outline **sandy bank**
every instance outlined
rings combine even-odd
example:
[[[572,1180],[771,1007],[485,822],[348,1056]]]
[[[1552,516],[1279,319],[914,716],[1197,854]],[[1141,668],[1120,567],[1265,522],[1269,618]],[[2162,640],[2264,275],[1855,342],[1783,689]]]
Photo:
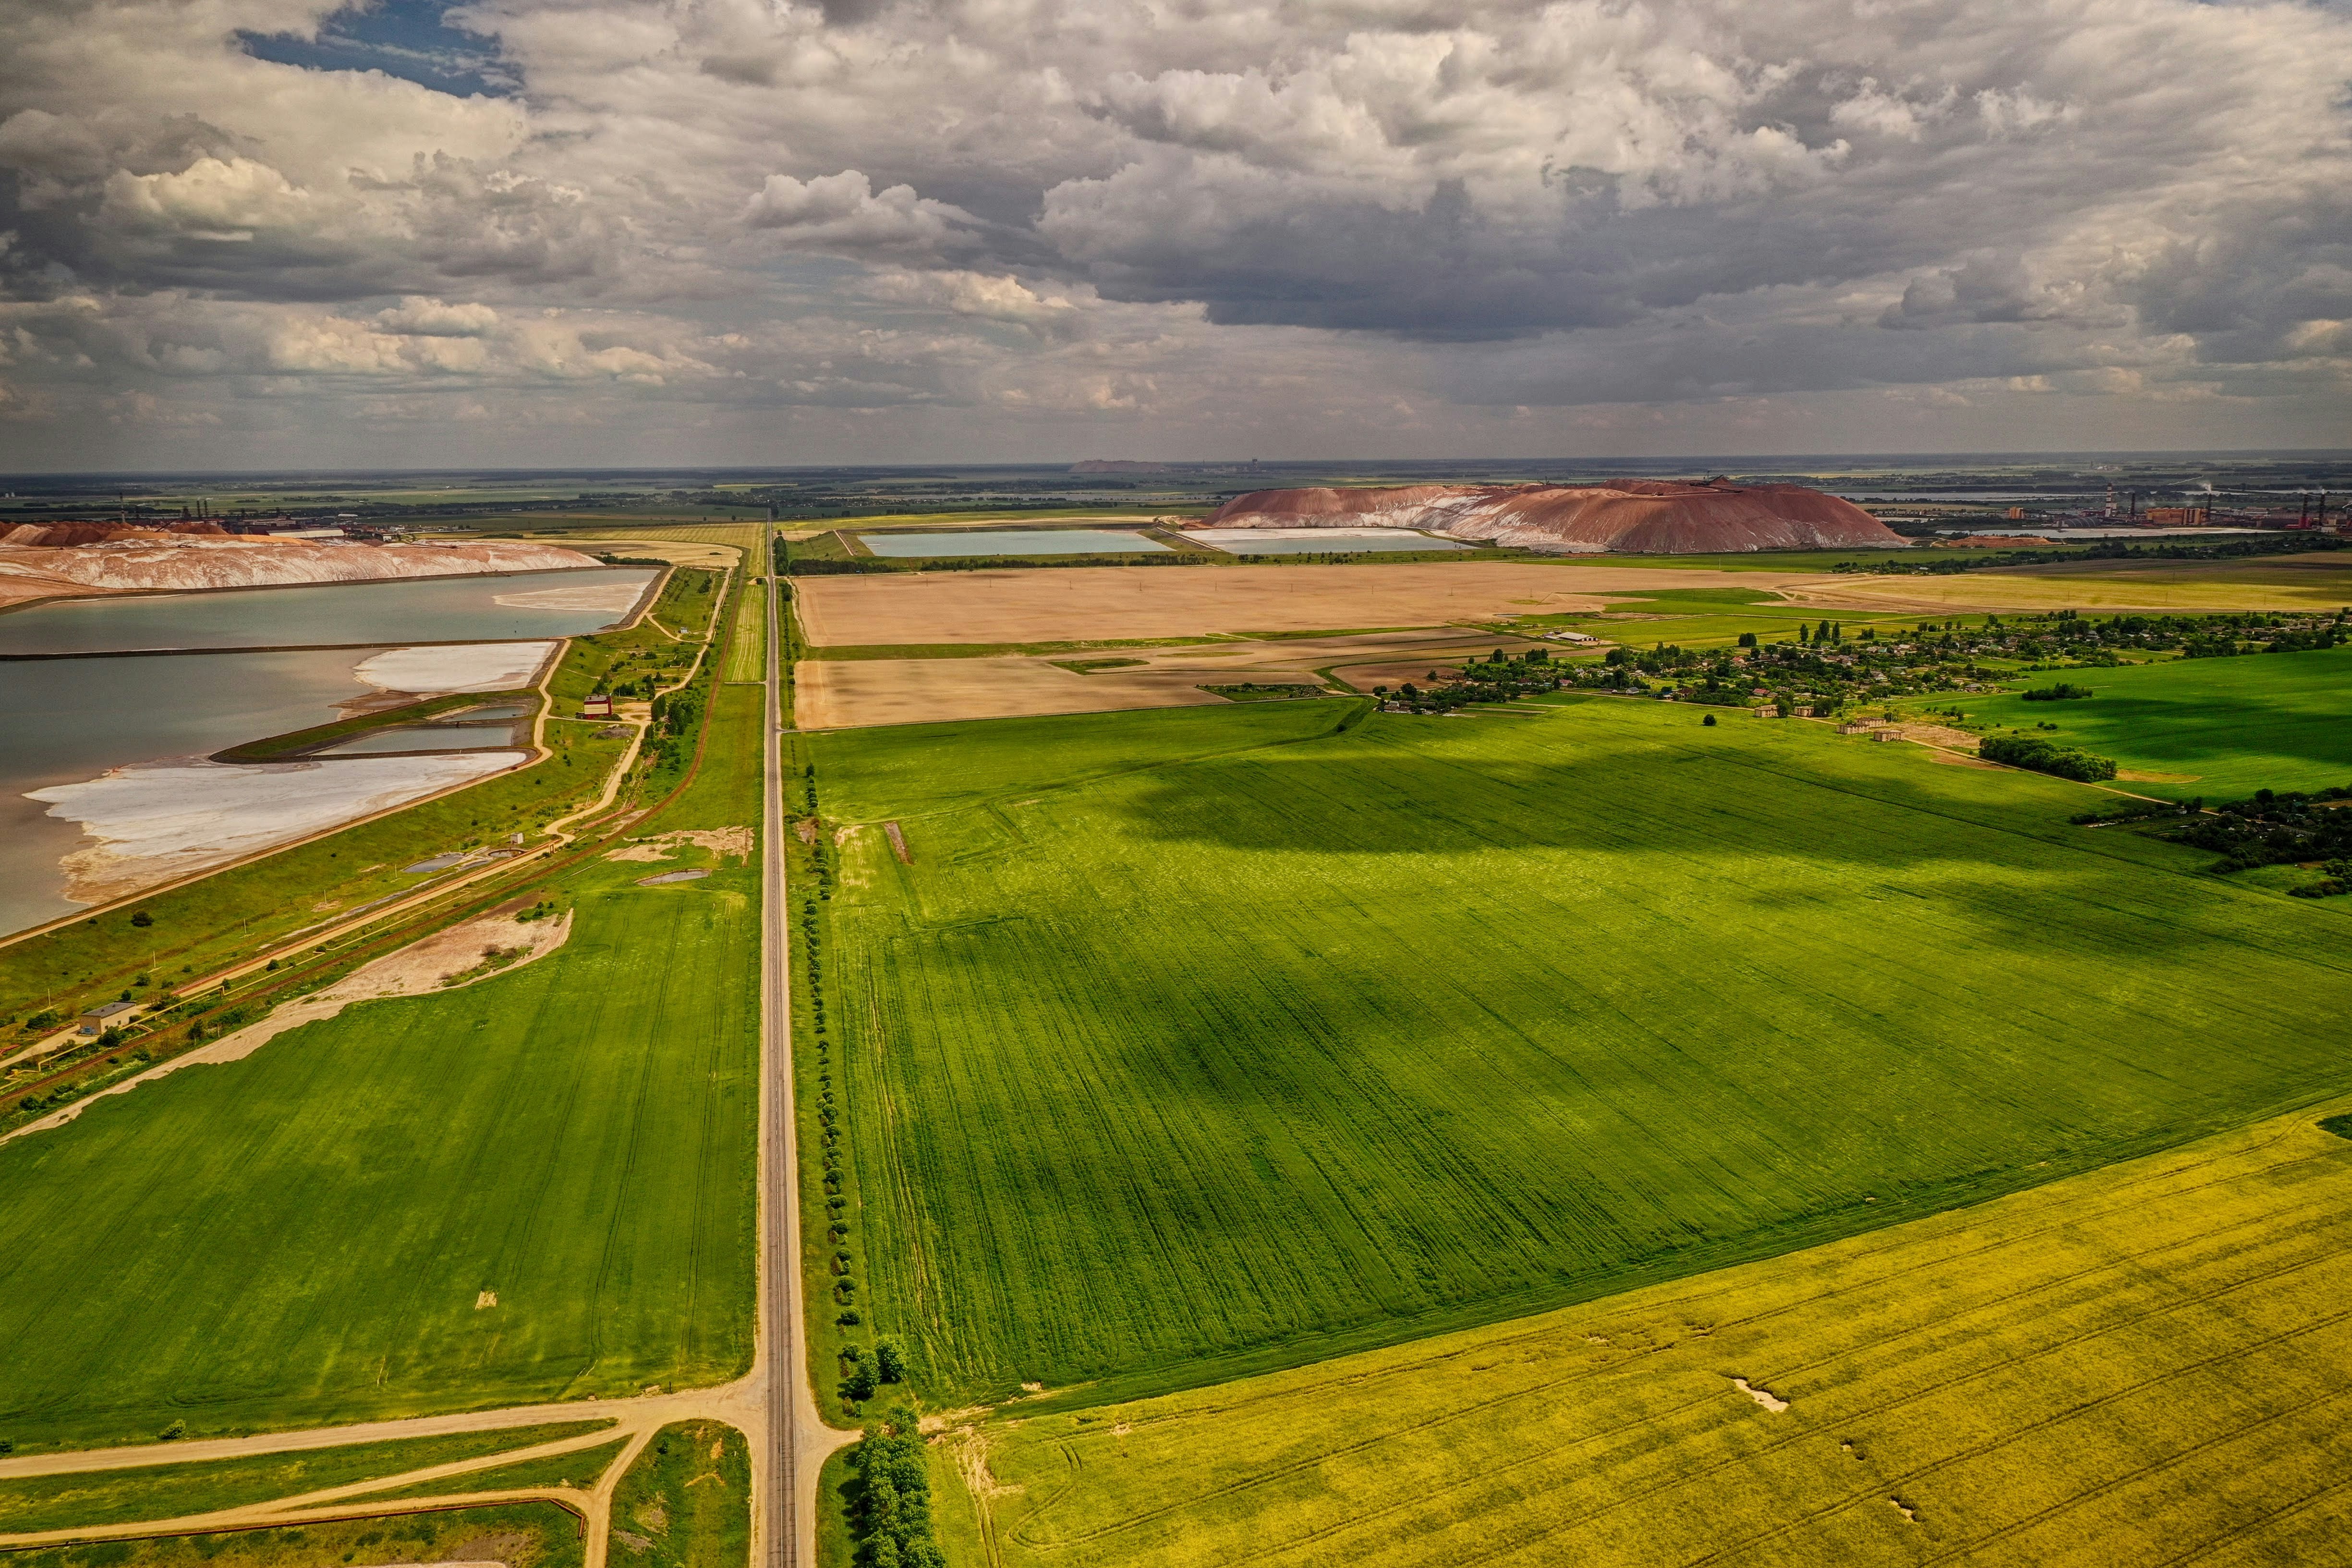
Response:
[[[577,552],[544,544],[499,541],[383,545],[243,538],[184,537],[166,540],[130,540],[61,548],[0,545],[0,608],[34,600],[148,591],[184,591],[589,568],[599,563]]]
[[[528,752],[507,751],[265,764],[221,764],[197,758],[165,759],[117,768],[96,779],[29,792],[30,798],[50,803],[49,816],[78,822],[93,843],[63,858],[68,899],[93,905],[178,879],[517,765]]]

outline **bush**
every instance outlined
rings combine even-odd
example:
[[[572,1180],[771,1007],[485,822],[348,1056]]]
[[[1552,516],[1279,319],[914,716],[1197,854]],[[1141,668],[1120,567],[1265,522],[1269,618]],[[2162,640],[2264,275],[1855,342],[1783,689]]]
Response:
[[[1979,755],[1986,760],[2081,782],[2099,782],[2115,778],[2117,765],[2111,760],[2076,749],[2061,747],[2044,740],[2028,736],[2003,737],[1991,735],[1979,744]]]
[[[2060,682],[2045,688],[2032,689],[2021,693],[2022,700],[2028,701],[2052,701],[2089,699],[2094,696],[2093,689]]]

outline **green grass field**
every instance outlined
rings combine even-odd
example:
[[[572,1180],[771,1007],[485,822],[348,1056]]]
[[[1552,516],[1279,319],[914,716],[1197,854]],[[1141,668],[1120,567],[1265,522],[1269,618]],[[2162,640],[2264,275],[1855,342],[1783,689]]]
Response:
[[[571,941],[551,956],[457,992],[364,1004],[284,1035],[240,1063],[192,1069],[93,1105],[76,1123],[0,1147],[1,1432],[21,1449],[149,1439],[177,1420],[194,1436],[714,1383],[740,1373],[751,1356],[758,930],[757,867],[688,849],[674,864],[713,866],[708,879],[657,888],[633,886],[656,867],[589,861],[556,888],[577,912]],[[758,693],[736,689],[715,713],[711,757],[690,792],[640,832],[758,823]]]
[[[663,1426],[625,1475],[614,1495],[608,1563],[631,1568],[743,1568],[750,1552],[750,1459],[744,1436],[734,1427],[715,1421],[694,1421]]]
[[[0,1479],[0,1533],[19,1533],[187,1516],[278,1499],[584,1435],[612,1423],[596,1420],[369,1443],[244,1458]]]
[[[811,737],[830,817],[901,822],[912,865],[871,830],[850,835],[825,914],[826,972],[875,1324],[913,1348],[927,1397],[951,1404],[1007,1396],[1023,1379],[1067,1392],[1032,1409],[1160,1392],[1524,1313],[1825,1241],[2096,1167],[2352,1088],[2336,1024],[2352,987],[2347,914],[2196,874],[2208,857],[2065,823],[2095,793],[2043,777],[1935,765],[1921,748],[1874,747],[1807,724],[1701,728],[1685,707],[1583,697],[1538,717],[1373,718],[1331,734],[1338,702],[891,729]]]
[[[1961,1212],[1589,1305],[1187,1394],[1105,1409],[979,1425],[931,1450],[942,1535],[956,1561],[987,1568],[1189,1568],[1574,1563],[1589,1568],[1688,1564],[1969,1563],[2099,1568],[2119,1563],[2317,1564],[2352,1561],[2352,1145],[2304,1115],[2227,1134]],[[1786,1404],[1775,1412],[1740,1393],[1735,1377]]]
[[[2089,700],[2027,702],[2018,693],[1954,700],[1965,706],[1970,723],[2001,727],[2056,723],[2055,742],[2114,758],[2126,770],[2187,776],[2125,782],[2134,792],[2169,798],[2237,799],[2262,788],[2306,791],[2352,784],[2352,647],[2297,653],[2176,661],[2134,667],[2020,676],[2026,686],[2045,687],[2063,680],[2094,689]]]

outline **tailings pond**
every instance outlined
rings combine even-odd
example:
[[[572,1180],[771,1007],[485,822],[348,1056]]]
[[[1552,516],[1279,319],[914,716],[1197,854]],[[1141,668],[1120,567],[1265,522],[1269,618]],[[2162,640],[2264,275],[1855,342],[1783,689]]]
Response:
[[[0,654],[86,655],[131,649],[279,647],[274,651],[0,659],[0,935],[70,914],[91,900],[68,899],[65,857],[94,846],[82,824],[96,820],[104,838],[160,867],[175,852],[248,853],[268,826],[237,820],[265,812],[291,820],[306,815],[347,816],[510,763],[513,754],[475,752],[470,758],[349,759],[241,769],[217,768],[200,760],[227,746],[334,721],[376,689],[354,673],[369,658],[412,643],[551,639],[592,632],[622,619],[656,574],[642,567],[266,589],[61,602],[0,616]],[[214,811],[197,784],[230,785]],[[26,798],[68,786],[65,802]],[[479,731],[451,742],[461,748],[482,744]],[[365,646],[289,650],[289,643]]]

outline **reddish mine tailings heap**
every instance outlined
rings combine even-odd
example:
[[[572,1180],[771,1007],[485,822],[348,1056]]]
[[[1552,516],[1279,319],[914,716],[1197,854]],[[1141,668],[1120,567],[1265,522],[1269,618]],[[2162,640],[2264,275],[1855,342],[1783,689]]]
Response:
[[[104,524],[21,525],[0,534],[0,608],[42,600],[129,593],[378,581],[390,579],[581,569],[600,564],[592,557],[553,545],[499,541],[375,545],[233,536],[188,525],[169,529]]]
[[[1237,497],[1218,509],[1202,525],[1210,528],[1398,526],[1548,552],[1706,553],[1815,547],[1901,546],[1907,542],[1862,509],[1836,497],[1796,485],[1624,479],[1587,486],[1547,484],[1478,486],[1431,484],[1412,486],[1262,490]]]

